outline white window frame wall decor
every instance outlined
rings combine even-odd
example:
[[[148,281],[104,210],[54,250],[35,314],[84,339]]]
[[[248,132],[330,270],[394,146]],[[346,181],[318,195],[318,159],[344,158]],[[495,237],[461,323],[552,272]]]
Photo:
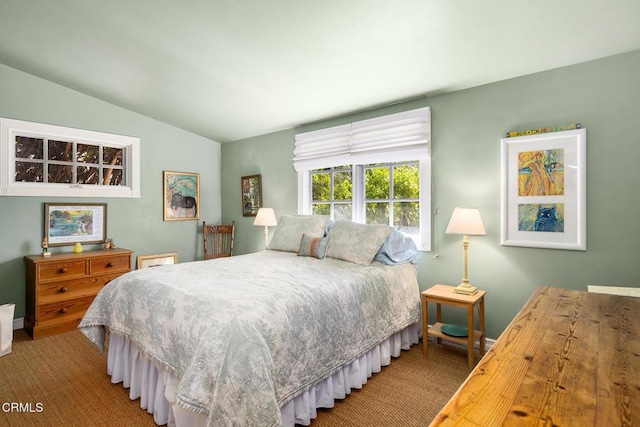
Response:
[[[368,164],[390,165],[396,162],[417,161],[420,169],[420,234],[414,239],[419,250],[424,251],[431,251],[431,160],[430,151],[431,135],[430,107],[424,107],[419,109],[388,115],[329,128],[297,134],[293,163],[298,175],[298,212],[302,214],[312,214],[312,200],[311,171],[316,169],[352,165],[353,200],[352,207],[352,217],[354,222],[365,223],[365,211],[364,170]]]
[[[11,119],[0,118],[0,196],[74,197],[97,197],[140,198],[140,138],[133,137],[65,127]],[[108,147],[120,148],[124,150],[123,167],[125,185],[114,186],[95,184],[60,183],[26,182],[15,182],[15,165],[17,160],[15,150],[16,138],[21,136],[31,138],[52,139]]]

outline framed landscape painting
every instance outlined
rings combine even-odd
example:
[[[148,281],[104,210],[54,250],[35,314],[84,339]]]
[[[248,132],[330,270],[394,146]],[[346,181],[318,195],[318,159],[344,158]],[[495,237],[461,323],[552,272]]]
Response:
[[[104,243],[106,239],[107,211],[107,205],[104,203],[45,203],[44,224],[45,237],[49,246],[55,246],[74,245],[78,242],[84,244],[95,244]]]
[[[194,173],[163,171],[163,217],[164,221],[189,220],[199,219],[199,204],[200,200],[199,185],[199,174]]]
[[[586,128],[566,131],[554,132],[502,139],[502,224],[501,237],[502,245],[586,251]]]

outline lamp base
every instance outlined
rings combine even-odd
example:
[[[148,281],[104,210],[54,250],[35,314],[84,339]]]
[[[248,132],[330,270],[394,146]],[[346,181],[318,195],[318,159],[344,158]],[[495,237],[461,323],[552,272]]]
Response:
[[[472,286],[467,283],[461,283],[461,284],[454,288],[454,293],[462,294],[467,295],[473,295],[475,294],[479,291],[476,287]]]
[[[268,246],[268,237],[269,235],[268,226],[265,226],[264,228],[265,244],[265,248],[269,247]]]

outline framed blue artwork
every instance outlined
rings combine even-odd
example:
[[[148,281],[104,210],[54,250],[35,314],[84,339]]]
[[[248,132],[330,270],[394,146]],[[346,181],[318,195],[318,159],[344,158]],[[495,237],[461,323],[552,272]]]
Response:
[[[502,184],[501,243],[505,246],[515,246],[586,251],[586,128],[564,131],[537,134],[501,139],[502,167]]]

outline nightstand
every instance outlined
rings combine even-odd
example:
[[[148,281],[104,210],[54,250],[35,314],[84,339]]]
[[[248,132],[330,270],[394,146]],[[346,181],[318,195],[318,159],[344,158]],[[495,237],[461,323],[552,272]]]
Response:
[[[438,284],[421,293],[423,316],[423,333],[423,356],[427,357],[427,348],[428,336],[436,336],[439,343],[443,339],[461,344],[467,346],[468,354],[468,365],[471,369],[474,365],[474,343],[479,342],[480,356],[484,355],[486,338],[485,333],[484,306],[484,298],[486,291],[478,290],[477,294],[471,295],[458,294],[454,292],[455,286],[442,285]],[[468,328],[469,334],[465,337],[458,337],[445,334],[441,329],[444,323],[442,323],[441,308],[441,304],[462,308],[466,308],[468,313]],[[428,302],[436,303],[436,323],[428,329]],[[474,309],[477,305],[479,309],[479,330],[474,330]]]

